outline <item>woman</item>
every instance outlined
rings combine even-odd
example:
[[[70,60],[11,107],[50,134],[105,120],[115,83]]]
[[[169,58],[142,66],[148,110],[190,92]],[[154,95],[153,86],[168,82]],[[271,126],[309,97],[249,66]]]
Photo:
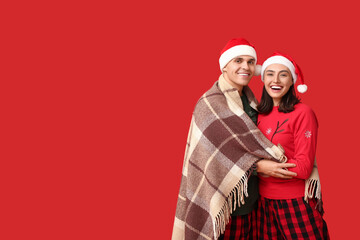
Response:
[[[276,53],[264,62],[261,72],[261,78],[264,83],[264,88],[259,106],[258,127],[269,140],[276,145],[280,143],[284,149],[289,163],[294,163],[297,167],[291,168],[291,172],[297,173],[295,177],[288,179],[275,178],[262,174],[259,166],[259,190],[260,196],[257,209],[258,233],[259,239],[329,239],[326,222],[322,218],[320,184],[318,177],[316,166],[314,167],[318,125],[316,117],[311,108],[300,102],[295,93],[294,84],[299,80],[303,83],[302,71],[290,57],[279,53]],[[305,92],[308,88],[303,84],[298,86],[298,92]],[[314,191],[318,204],[314,198]],[[314,179],[310,181],[309,176]]]

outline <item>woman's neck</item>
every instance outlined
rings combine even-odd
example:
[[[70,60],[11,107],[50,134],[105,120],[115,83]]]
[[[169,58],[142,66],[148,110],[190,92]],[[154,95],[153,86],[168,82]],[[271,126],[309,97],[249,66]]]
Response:
[[[281,101],[281,99],[273,99],[273,106],[279,106]]]

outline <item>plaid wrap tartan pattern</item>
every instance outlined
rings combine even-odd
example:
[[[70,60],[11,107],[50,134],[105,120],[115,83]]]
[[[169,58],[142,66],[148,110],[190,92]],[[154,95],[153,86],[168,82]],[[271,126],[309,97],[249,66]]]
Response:
[[[278,200],[267,199],[261,196],[258,201],[257,227],[259,239],[266,240],[271,239],[275,240],[298,239],[319,240],[326,239],[330,239],[326,223],[323,219],[321,213],[314,207],[318,204],[315,199],[311,199],[307,202],[302,198]]]
[[[256,240],[258,239],[257,234],[257,210],[255,209],[250,213],[245,215],[237,216],[232,216],[229,222],[226,227],[224,234],[220,235],[221,236],[217,239],[220,240]]]
[[[216,239],[223,233],[232,213],[236,207],[244,203],[244,196],[247,196],[247,179],[252,165],[261,158],[271,159],[275,161],[287,161],[282,149],[274,145],[263,135],[244,111],[238,90],[232,87],[221,75],[218,81],[197,102],[192,118],[186,148],[181,181],[172,236],[172,240],[195,239]],[[249,88],[245,87],[243,91],[248,98],[251,106],[256,108],[256,99]]]

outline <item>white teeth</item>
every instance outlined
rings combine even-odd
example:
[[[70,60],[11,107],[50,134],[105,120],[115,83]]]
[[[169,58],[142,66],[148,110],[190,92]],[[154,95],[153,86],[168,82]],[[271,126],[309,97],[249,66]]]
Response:
[[[248,76],[248,74],[238,74],[244,76]]]
[[[271,89],[278,90],[280,90],[283,89],[279,86],[271,86]]]

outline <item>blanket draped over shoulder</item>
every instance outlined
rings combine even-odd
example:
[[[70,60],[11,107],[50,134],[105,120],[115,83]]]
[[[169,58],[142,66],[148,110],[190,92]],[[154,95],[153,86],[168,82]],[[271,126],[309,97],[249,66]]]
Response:
[[[192,118],[188,136],[179,194],[178,198],[172,240],[189,239],[216,239],[224,232],[226,224],[229,222],[230,214],[244,203],[244,196],[247,196],[247,181],[253,165],[260,159],[264,158],[282,162],[287,161],[282,148],[274,145],[264,136],[244,111],[238,90],[232,87],[221,75],[218,81],[197,102]],[[251,106],[256,109],[257,101],[249,87],[244,87],[243,93],[248,97]]]

